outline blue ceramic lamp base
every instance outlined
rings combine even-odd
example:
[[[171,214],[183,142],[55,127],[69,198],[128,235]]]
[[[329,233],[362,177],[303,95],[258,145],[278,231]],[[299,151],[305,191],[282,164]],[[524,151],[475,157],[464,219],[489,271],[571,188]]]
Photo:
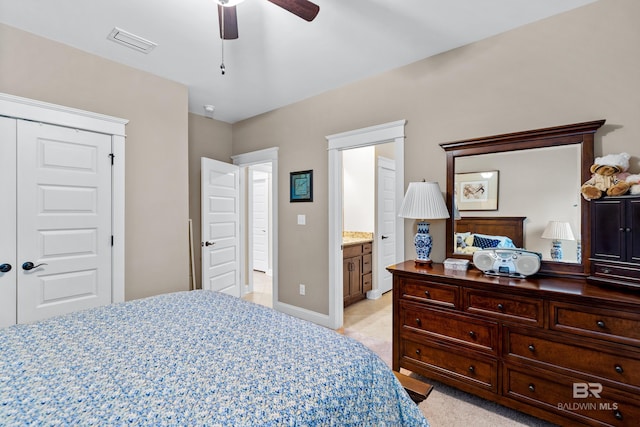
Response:
[[[415,260],[415,265],[425,265],[433,263],[429,257],[432,248],[432,239],[429,233],[429,224],[425,222],[418,222],[417,228],[417,232],[414,239],[414,243],[416,248],[417,257]]]

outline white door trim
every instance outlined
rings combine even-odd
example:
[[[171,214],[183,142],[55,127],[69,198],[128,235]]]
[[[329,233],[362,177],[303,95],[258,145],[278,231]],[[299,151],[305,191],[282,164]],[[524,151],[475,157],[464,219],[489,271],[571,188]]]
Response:
[[[404,128],[407,120],[401,120],[383,124],[341,133],[327,136],[328,146],[328,180],[329,257],[329,306],[328,327],[338,330],[343,324],[343,298],[342,291],[343,287],[342,262],[342,231],[343,227],[342,218],[343,205],[342,198],[342,150],[365,146],[394,142],[395,146],[394,156],[396,160],[396,205],[399,210],[404,192]],[[404,259],[404,225],[402,221],[396,221],[396,256],[400,259]]]
[[[114,158],[114,165],[112,171],[112,230],[114,238],[112,249],[112,302],[123,302],[125,298],[125,136],[125,126],[129,120],[63,106],[2,93],[0,93],[0,115],[20,119],[25,119],[49,124],[102,133],[111,135]]]
[[[233,164],[242,168],[257,164],[266,163],[271,163],[271,190],[273,203],[271,204],[272,230],[272,238],[270,240],[272,259],[272,307],[280,311],[285,311],[280,303],[278,303],[278,189],[278,147],[273,147],[265,149],[231,156]],[[249,281],[247,277],[249,264],[247,255],[247,237],[245,227],[241,227],[240,233],[241,273],[241,283],[248,285]],[[246,174],[240,173],[240,181],[241,194],[240,201],[241,223],[246,225],[247,199],[243,193],[247,179]]]

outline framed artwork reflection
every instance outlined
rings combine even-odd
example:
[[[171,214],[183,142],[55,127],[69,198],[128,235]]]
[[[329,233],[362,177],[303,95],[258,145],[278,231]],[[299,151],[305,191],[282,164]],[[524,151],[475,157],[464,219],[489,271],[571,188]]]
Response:
[[[456,205],[459,211],[498,210],[498,185],[499,171],[490,171],[467,173],[455,173],[455,187]]]
[[[313,171],[311,170],[304,171],[292,172],[290,174],[290,202],[313,202]]]

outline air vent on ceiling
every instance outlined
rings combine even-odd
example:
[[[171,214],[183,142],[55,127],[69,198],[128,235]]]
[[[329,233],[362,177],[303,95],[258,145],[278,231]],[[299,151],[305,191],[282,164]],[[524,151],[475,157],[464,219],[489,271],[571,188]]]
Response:
[[[107,38],[115,42],[125,46],[144,53],[148,53],[155,48],[157,44],[138,36],[121,29],[116,26],[111,32]]]

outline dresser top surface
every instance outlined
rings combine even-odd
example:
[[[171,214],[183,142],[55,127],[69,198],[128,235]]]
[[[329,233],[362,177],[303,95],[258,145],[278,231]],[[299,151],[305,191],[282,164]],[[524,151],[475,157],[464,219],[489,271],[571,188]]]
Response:
[[[534,293],[540,296],[549,295],[574,296],[581,296],[640,305],[640,292],[626,291],[590,284],[584,279],[534,275],[523,279],[485,275],[478,269],[471,267],[466,271],[460,270],[445,269],[443,264],[437,263],[421,266],[417,266],[414,261],[406,261],[386,268],[393,274],[411,276],[417,278],[430,279],[452,284],[460,284],[508,293],[514,291]]]

